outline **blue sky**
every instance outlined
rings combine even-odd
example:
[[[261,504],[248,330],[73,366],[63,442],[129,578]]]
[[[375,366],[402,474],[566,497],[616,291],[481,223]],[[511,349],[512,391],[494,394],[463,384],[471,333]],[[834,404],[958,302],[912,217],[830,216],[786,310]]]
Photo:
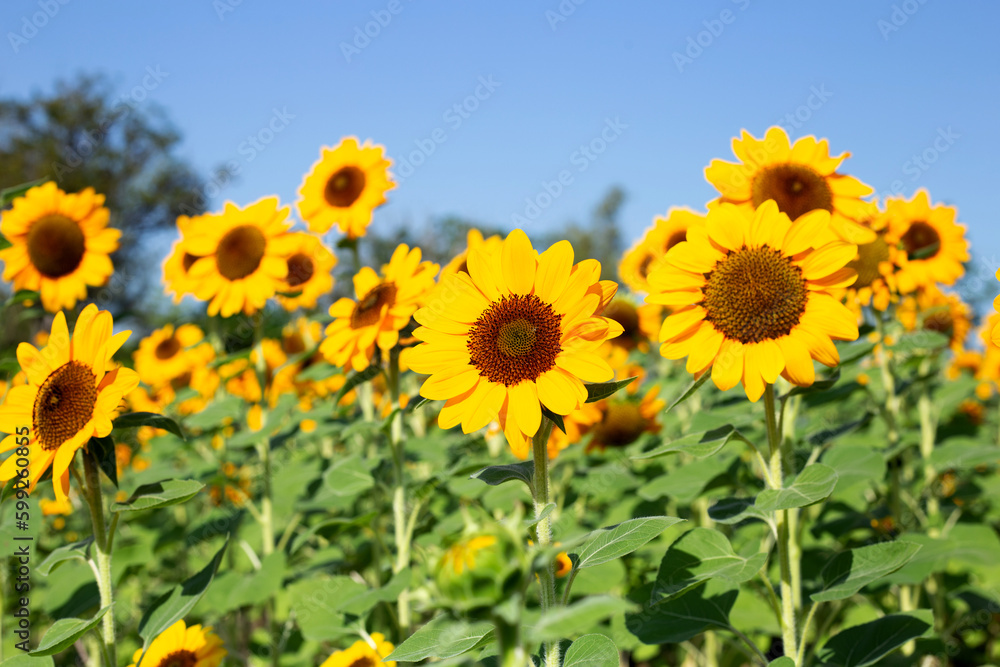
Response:
[[[732,159],[730,141],[743,127],[760,137],[769,125],[783,123],[794,137],[810,134],[830,139],[832,151],[853,153],[842,168],[882,192],[908,195],[926,186],[934,199],[958,206],[978,258],[972,271],[987,281],[1000,263],[1000,226],[996,225],[994,198],[1000,180],[996,27],[1000,5],[986,1],[868,0],[831,3],[740,0],[610,2],[606,0],[446,3],[427,0],[300,1],[226,0],[123,1],[5,0],[0,7],[0,95],[25,95],[78,72],[107,71],[123,93],[163,107],[185,135],[181,154],[204,172],[221,163],[238,163],[241,177],[211,200],[215,209],[227,198],[242,204],[273,193],[289,204],[320,148],[351,134],[383,144],[392,158],[420,161],[376,216],[376,225],[417,224],[448,213],[507,227],[565,169],[573,178],[529,224],[545,231],[586,216],[610,185],[621,185],[628,193],[622,221],[629,239],[639,235],[655,215],[679,204],[699,208],[716,193],[702,175],[711,158]],[[582,145],[604,149],[585,155]]]

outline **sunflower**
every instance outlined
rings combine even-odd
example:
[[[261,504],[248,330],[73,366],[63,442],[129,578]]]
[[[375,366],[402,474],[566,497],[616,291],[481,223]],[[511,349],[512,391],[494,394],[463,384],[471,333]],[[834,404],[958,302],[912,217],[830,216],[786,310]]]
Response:
[[[665,217],[657,215],[653,225],[646,230],[643,236],[634,246],[624,253],[618,269],[619,277],[633,292],[649,292],[648,275],[662,260],[669,249],[686,239],[687,229],[693,225],[704,223],[704,215],[685,208],[672,208]]]
[[[169,254],[162,265],[164,288],[165,294],[173,294],[173,302],[179,304],[185,294],[194,294],[199,281],[192,278],[189,272],[193,265],[200,257],[189,252],[185,239],[189,229],[194,229],[203,224],[206,218],[211,219],[211,214],[190,217],[183,214],[176,219],[176,225],[181,234],[181,238],[175,242]]]
[[[641,351],[649,351],[649,340],[642,326],[639,310],[631,301],[619,295],[609,303],[603,312],[603,316],[615,320],[622,328],[624,333],[608,342],[613,346],[621,348],[627,352],[637,348]]]
[[[188,227],[183,240],[185,252],[197,257],[187,273],[195,283],[194,292],[199,299],[210,300],[207,314],[227,317],[240,312],[249,315],[253,314],[284,285],[288,270],[286,258],[294,252],[295,244],[293,235],[285,233],[289,225],[285,220],[289,213],[288,207],[280,208],[277,197],[267,197],[241,209],[231,202],[227,202],[222,213],[203,217],[199,222]]]
[[[467,248],[442,267],[440,279],[443,280],[445,276],[460,272],[468,273],[467,259],[470,252],[477,249],[482,249],[488,253],[494,253],[499,252],[503,242],[502,236],[494,235],[488,238],[484,238],[482,233],[476,229],[469,229],[467,233]]]
[[[507,236],[500,253],[471,252],[468,259],[470,274],[460,273],[445,278],[445,289],[438,291],[434,300],[413,316],[421,325],[413,335],[423,343],[415,347],[408,358],[414,372],[432,376],[423,383],[420,393],[430,400],[447,400],[437,419],[443,430],[460,424],[467,434],[498,420],[514,453],[523,459],[528,455],[530,439],[541,426],[542,406],[563,416],[583,406],[588,394],[583,382],[602,382],[611,379],[614,370],[595,352],[601,343],[622,333],[620,324],[600,315],[617,290],[613,282],[600,280],[600,262],[587,259],[573,266],[574,251],[569,241],[560,241],[539,255],[524,232],[518,228]]]
[[[624,447],[634,442],[644,433],[657,433],[661,428],[656,419],[657,415],[666,406],[666,402],[659,398],[660,387],[654,384],[638,403],[632,400],[608,399],[597,402],[602,415],[591,431],[592,437],[586,449],[587,453],[594,450],[605,451],[608,447],[615,448]]]
[[[212,632],[212,628],[195,625],[187,627],[183,620],[179,620],[155,638],[151,643],[144,657],[141,647],[133,654],[133,663],[128,667],[135,667],[142,657],[142,667],[218,667],[227,653],[220,638]]]
[[[55,315],[48,345],[40,350],[28,343],[21,343],[17,349],[18,362],[29,378],[28,384],[10,389],[0,409],[0,432],[11,434],[0,443],[0,451],[9,451],[17,446],[17,429],[29,426],[29,493],[47,469],[52,465],[56,500],[65,500],[69,487],[69,467],[76,451],[87,444],[90,438],[107,436],[112,430],[112,419],[124,395],[136,387],[140,379],[135,371],[125,368],[110,369],[113,355],[130,336],[129,330],[112,335],[112,317],[108,311],[101,311],[91,303],[82,310],[76,322],[72,339],[69,333],[65,316],[61,311]],[[9,480],[17,475],[17,460],[25,457],[9,456],[0,467],[0,482]]]
[[[962,351],[967,336],[972,327],[972,312],[970,306],[961,300],[957,295],[947,294],[933,286],[903,298],[896,310],[896,317],[907,331],[914,331],[919,328],[928,331],[934,331],[946,335],[949,340],[949,346],[954,352]]]
[[[108,227],[110,211],[104,206],[105,197],[88,188],[77,194],[68,194],[59,189],[53,181],[30,189],[24,196],[15,199],[10,210],[4,211],[0,220],[0,234],[10,242],[11,246],[0,251],[0,260],[5,264],[3,279],[13,282],[15,290],[39,291],[43,307],[50,312],[73,308],[77,301],[86,297],[87,287],[105,285],[114,270],[109,255],[118,249],[119,230]]]
[[[804,214],[793,224],[771,199],[750,215],[743,207],[723,203],[709,211],[706,226],[689,229],[688,241],[677,245],[667,254],[667,263],[649,277],[655,291],[646,300],[677,309],[664,321],[659,334],[661,356],[674,360],[687,356],[687,372],[699,374],[712,367],[712,378],[718,388],[726,391],[742,380],[748,399],[756,402],[779,374],[798,386],[810,386],[814,380],[813,358],[831,367],[840,361],[831,339],[854,340],[859,336],[855,315],[832,296],[828,290],[846,287],[855,280],[856,272],[843,267],[857,254],[856,245],[836,240],[814,248],[816,238],[823,238],[831,216],[825,210]]]
[[[886,203],[886,214],[889,220],[888,241],[899,246],[897,280],[900,292],[904,294],[938,283],[952,286],[965,272],[963,263],[970,259],[968,242],[965,238],[965,226],[955,222],[957,212],[954,207],[939,205],[931,207],[928,192],[921,188],[909,202],[902,198],[889,198]]]
[[[277,298],[278,302],[289,312],[299,308],[315,308],[318,297],[331,291],[334,283],[331,271],[337,263],[337,257],[315,236],[301,231],[289,234],[296,248],[285,258],[287,265],[287,274]]]
[[[396,187],[388,170],[393,161],[383,156],[383,147],[366,142],[359,146],[356,137],[345,137],[336,148],[322,148],[320,159],[305,177],[299,191],[298,207],[300,214],[313,232],[324,234],[335,224],[351,239],[363,236],[372,219],[373,210],[386,201],[385,192]]]
[[[602,414],[598,401],[594,403],[584,403],[580,408],[563,417],[563,425],[565,429],[552,428],[547,445],[549,459],[554,459],[560,452],[573,444],[578,443],[591,428],[601,420]]]
[[[151,387],[169,382],[190,371],[193,367],[209,363],[216,355],[210,343],[204,341],[204,332],[195,324],[184,324],[176,328],[170,323],[163,327],[155,330],[141,341],[133,356],[135,368],[143,382]]]
[[[203,410],[213,398],[220,384],[220,378],[216,369],[206,365],[194,367],[166,384],[156,387],[155,394],[155,400],[164,405],[171,405],[177,399],[177,393],[187,388],[195,392],[193,396],[184,397],[175,407],[179,414],[186,415],[194,414]]]
[[[898,297],[898,288],[896,279],[897,261],[900,252],[894,243],[887,242],[888,224],[888,216],[876,209],[868,219],[862,221],[863,225],[871,229],[876,235],[874,241],[858,244],[857,256],[846,266],[856,271],[858,275],[857,280],[846,289],[846,304],[860,316],[862,307],[870,306],[879,311],[885,311]]]
[[[442,556],[440,567],[453,570],[455,574],[461,574],[466,569],[474,569],[476,564],[476,556],[479,551],[494,546],[497,542],[496,537],[491,535],[480,535],[455,543]]]
[[[716,159],[705,170],[706,179],[722,194],[713,204],[732,203],[751,211],[767,200],[775,200],[779,209],[793,221],[812,210],[825,210],[831,213],[831,223],[818,243],[838,238],[853,243],[871,243],[876,235],[860,223],[871,214],[872,203],[860,199],[874,192],[871,187],[850,176],[835,171],[851,153],[845,152],[838,156],[830,156],[827,139],[817,141],[813,136],[802,137],[792,146],[784,129],[772,126],[760,141],[744,130],[741,138],[733,138],[733,151],[740,162],[732,163]]]
[[[401,244],[395,250],[381,277],[371,267],[363,267],[353,278],[357,301],[342,297],[329,308],[329,315],[335,319],[326,329],[326,336],[319,349],[329,362],[339,367],[351,366],[358,372],[369,365],[376,346],[387,352],[397,343],[400,330],[406,326],[426,295],[434,286],[434,278],[440,266],[431,262],[421,262],[421,250]]]
[[[390,667],[395,667],[397,663],[393,661],[382,661],[394,650],[394,645],[386,640],[382,634],[377,632],[370,635],[370,643],[363,640],[356,641],[350,648],[334,653],[322,663],[320,667],[375,667],[379,665],[386,665]]]

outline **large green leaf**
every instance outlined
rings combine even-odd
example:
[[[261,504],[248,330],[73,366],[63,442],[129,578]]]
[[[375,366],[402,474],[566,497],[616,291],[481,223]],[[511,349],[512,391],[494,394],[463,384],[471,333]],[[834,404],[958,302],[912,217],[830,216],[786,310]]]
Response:
[[[0,662],[0,667],[54,667],[54,662],[52,658],[48,656],[42,657],[33,657],[28,654],[17,654]]]
[[[61,619],[57,621],[48,629],[35,650],[31,651],[29,655],[37,657],[54,655],[72,646],[74,642],[99,624],[104,615],[110,611],[112,605],[108,605],[99,610],[94,617],[88,620],[78,619]]]
[[[335,461],[324,475],[324,484],[327,490],[335,496],[346,497],[354,496],[366,491],[374,486],[374,480],[368,469],[359,456],[353,455]]]
[[[995,463],[999,458],[996,445],[985,444],[980,440],[969,438],[952,438],[935,448],[930,456],[929,463],[939,470],[960,470]]]
[[[443,660],[460,655],[472,649],[493,634],[493,624],[485,622],[471,624],[444,616],[439,616],[420,628],[398,646],[386,657],[385,661],[415,662],[429,658],[435,658]]]
[[[139,486],[127,500],[120,503],[116,502],[111,505],[111,512],[128,512],[141,511],[183,503],[192,498],[205,486],[196,480],[165,480],[158,482]]]
[[[591,628],[596,624],[619,613],[634,610],[637,606],[628,600],[607,596],[590,596],[567,607],[556,607],[544,613],[529,631],[529,637],[536,642],[553,641],[569,637]]]
[[[51,179],[46,178],[43,178],[5,188],[0,191],[0,207],[4,207],[15,199],[26,194],[28,190],[41,185]]]
[[[715,429],[701,433],[689,434],[646,452],[631,457],[637,460],[653,458],[672,453],[684,452],[698,458],[710,456],[716,453],[721,449],[734,437],[740,434],[730,425],[725,425]]]
[[[117,418],[112,422],[113,428],[130,428],[144,426],[150,426],[170,432],[182,439],[186,439],[179,425],[175,420],[160,414],[148,412],[130,412],[122,415]]]
[[[228,604],[229,609],[237,609],[244,606],[250,606],[264,603],[276,592],[281,589],[286,569],[286,557],[284,552],[276,551],[263,558],[260,569],[248,575],[241,575],[241,584],[233,588],[229,595]]]
[[[839,553],[827,563],[822,572],[824,584],[821,591],[812,595],[811,600],[818,602],[846,599],[864,587],[901,568],[921,549],[920,545],[911,542],[897,541],[870,545],[853,549]]]
[[[605,399],[613,395],[633,382],[637,376],[635,376],[622,380],[602,383],[586,384],[585,386],[588,392],[588,396],[585,402],[590,403]]]
[[[351,632],[348,628],[344,627],[342,617],[344,607],[361,598],[368,592],[368,586],[347,576],[337,576],[325,578],[318,578],[314,576],[296,582],[288,588],[298,626],[306,639],[317,641],[333,640]]]
[[[740,498],[732,497],[721,499],[709,508],[708,512],[711,519],[721,524],[734,524],[745,520],[756,519],[770,524],[772,520],[770,514],[762,511],[755,506],[753,498]]]
[[[117,489],[118,485],[116,448],[114,440],[109,436],[102,437],[91,437],[89,441],[84,455],[92,457],[99,467],[113,484]]]
[[[933,627],[933,614],[928,610],[919,610],[910,614],[898,614],[888,615],[871,622],[848,628],[829,639],[816,655],[823,665],[842,667],[862,667],[875,664],[883,657],[912,639],[922,636]]]
[[[519,480],[528,485],[529,489],[533,488],[533,483],[534,465],[533,461],[518,462],[520,463],[491,466],[485,468],[471,475],[471,478],[480,480],[492,486],[496,486],[511,480]]]
[[[729,615],[738,596],[738,588],[720,579],[711,581],[678,597],[660,601],[637,613],[626,615],[626,627],[645,644],[656,644],[677,643],[689,640],[710,627],[728,627]]]
[[[835,489],[838,492],[863,482],[874,483],[884,479],[886,466],[883,456],[876,450],[869,446],[863,445],[835,445],[824,454],[822,462],[834,469],[837,473],[838,477]]]
[[[721,533],[715,530],[698,527],[684,534],[668,548],[661,562],[657,576],[653,602],[675,596],[707,580],[720,578],[735,584],[746,582],[755,576],[767,560],[767,553],[760,552],[744,557],[736,554],[728,539]]]
[[[596,566],[621,557],[633,552],[657,537],[669,527],[684,520],[678,518],[664,517],[645,517],[629,520],[615,526],[594,531],[578,550],[578,560],[575,567],[579,569]]]
[[[677,406],[688,400],[692,396],[710,379],[711,373],[706,371],[701,377],[694,381],[687,387],[683,393],[668,406],[667,411],[668,412],[672,410]]]
[[[826,499],[833,491],[836,486],[838,477],[837,472],[830,466],[819,463],[815,463],[805,468],[794,480],[790,486],[779,490],[767,489],[761,492],[757,497],[755,504],[758,509],[765,512],[803,507],[808,506]]]
[[[580,637],[567,649],[563,658],[563,667],[618,667],[620,663],[620,658],[617,648],[612,640],[605,636],[597,634],[588,634]]]
[[[89,537],[83,540],[59,547],[51,552],[37,567],[36,571],[44,576],[48,576],[48,574],[62,564],[69,560],[80,560],[86,562],[88,558],[89,545],[93,542],[93,537]]]

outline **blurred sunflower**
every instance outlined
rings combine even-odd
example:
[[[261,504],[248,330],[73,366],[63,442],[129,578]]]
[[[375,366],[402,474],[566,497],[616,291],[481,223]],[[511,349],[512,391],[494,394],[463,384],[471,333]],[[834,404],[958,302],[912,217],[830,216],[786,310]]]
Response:
[[[476,562],[476,556],[479,551],[493,546],[498,542],[494,535],[479,535],[456,543],[447,549],[443,555],[439,567],[450,569],[456,574],[461,574],[466,569],[474,569]]]
[[[831,216],[823,210],[804,214],[793,224],[771,199],[749,216],[744,209],[727,203],[710,210],[705,227],[691,228],[687,240],[668,252],[666,264],[649,276],[654,291],[646,300],[677,308],[663,323],[659,335],[661,355],[672,360],[687,357],[687,371],[697,375],[711,367],[713,382],[724,391],[742,382],[749,400],[756,401],[780,374],[798,386],[812,385],[815,375],[812,359],[833,367],[840,357],[831,339],[855,340],[859,335],[855,315],[828,292],[854,283],[856,271],[844,267],[857,253],[856,245],[836,240],[815,248],[816,238],[823,238]]]
[[[176,328],[170,323],[161,328],[154,330],[151,334],[140,341],[138,348],[133,355],[135,368],[140,378],[146,385],[155,386],[174,380],[199,365],[208,364],[216,355],[210,343],[204,341],[204,332],[195,324],[183,324]]]
[[[601,343],[622,333],[620,324],[600,315],[615,293],[616,284],[600,280],[600,263],[589,259],[573,265],[574,251],[569,241],[560,241],[539,255],[524,232],[518,229],[507,235],[500,253],[471,252],[468,259],[469,274],[459,273],[446,277],[444,290],[436,292],[437,298],[413,316],[421,325],[413,335],[424,343],[413,348],[408,359],[413,371],[432,376],[423,383],[420,393],[430,400],[447,400],[438,417],[440,428],[447,429],[461,424],[464,433],[471,433],[498,419],[514,454],[526,459],[530,441],[541,425],[542,405],[560,415],[568,415],[586,402],[587,392],[583,382],[603,382],[613,377],[612,368],[595,352]]]
[[[713,204],[733,203],[750,212],[767,200],[775,200],[779,210],[794,221],[810,211],[825,210],[831,213],[831,222],[823,237],[815,240],[819,244],[837,238],[853,243],[871,243],[875,237],[874,232],[860,224],[871,212],[872,204],[860,199],[874,192],[872,188],[853,177],[835,172],[850,152],[831,157],[827,140],[808,136],[798,139],[792,146],[785,130],[779,127],[771,127],[763,139],[758,140],[744,130],[741,137],[732,139],[733,152],[740,161],[734,164],[715,158],[705,170],[706,179],[722,194]]]
[[[162,265],[164,289],[165,294],[172,295],[174,303],[179,303],[185,294],[194,294],[199,281],[191,278],[189,271],[199,257],[188,252],[185,240],[188,230],[201,225],[206,217],[210,218],[211,214],[192,216],[180,215],[176,220],[176,225],[181,234],[181,238],[174,243],[169,254]]]
[[[141,657],[143,667],[218,667],[227,653],[220,638],[212,632],[212,628],[195,625],[187,627],[183,620],[179,620],[155,638],[151,643],[144,657],[142,649],[137,649],[133,656],[133,663],[128,667],[136,667]]]
[[[972,325],[972,309],[955,294],[947,294],[933,286],[903,298],[896,310],[896,317],[908,332],[920,329],[937,332],[946,335],[949,340],[949,347],[956,352],[961,351]]]
[[[643,236],[634,246],[624,253],[618,269],[619,277],[633,292],[649,292],[648,275],[662,260],[669,249],[686,239],[686,231],[690,226],[704,223],[704,215],[685,208],[672,208],[665,217],[657,215],[652,226],[645,231]]]
[[[898,292],[895,273],[899,250],[886,240],[888,229],[888,216],[876,210],[871,217],[862,221],[863,225],[871,229],[876,235],[875,239],[868,243],[859,244],[857,254],[847,267],[856,271],[858,275],[857,280],[846,289],[846,304],[860,316],[862,307],[869,306],[884,312],[897,297]]]
[[[28,376],[29,384],[11,388],[0,408],[0,431],[9,434],[0,444],[0,452],[16,448],[16,430],[30,423],[29,462],[30,493],[46,470],[52,466],[56,500],[65,500],[69,487],[69,467],[77,450],[86,445],[92,436],[104,437],[111,432],[113,417],[124,395],[139,384],[137,372],[127,368],[108,369],[113,363],[111,358],[130,336],[129,330],[112,335],[112,315],[91,303],[83,309],[77,319],[71,340],[64,314],[60,311],[54,317],[49,344],[40,350],[25,341],[17,347],[18,362]],[[17,475],[16,457],[10,456],[0,466],[0,481],[6,482]]]
[[[345,650],[335,652],[322,663],[320,667],[375,667],[379,665],[386,665],[390,667],[395,667],[397,663],[393,661],[382,661],[394,650],[394,645],[386,640],[382,633],[371,633],[370,638],[374,647],[363,640],[356,641],[352,646]]]
[[[119,230],[108,227],[110,212],[104,205],[105,197],[88,188],[76,194],[68,194],[59,189],[53,181],[30,189],[25,195],[14,200],[10,209],[0,214],[0,232],[12,245],[0,251],[0,261],[4,262],[3,280],[12,281],[15,290],[39,291],[43,307],[50,312],[73,308],[79,299],[85,299],[88,286],[105,285],[114,271],[109,255],[118,249]]]
[[[357,301],[342,297],[329,308],[329,315],[335,319],[326,329],[326,336],[319,349],[331,364],[360,371],[369,365],[376,346],[383,351],[388,351],[397,343],[400,331],[405,327],[425,296],[434,286],[434,278],[440,266],[431,262],[421,262],[421,250],[401,244],[395,250],[381,277],[371,267],[363,267],[353,278]]]
[[[282,288],[288,272],[286,258],[294,252],[295,242],[292,236],[285,233],[289,225],[285,220],[289,214],[288,207],[280,208],[277,197],[267,197],[241,209],[231,202],[227,202],[222,213],[202,217],[198,223],[188,227],[183,240],[186,252],[199,258],[189,267],[188,276],[195,282],[194,291],[197,298],[208,301],[208,314],[227,317],[240,312],[249,315],[262,308],[267,300]]]
[[[965,226],[955,222],[957,212],[954,207],[939,205],[931,207],[928,192],[921,188],[909,202],[902,198],[891,198],[886,201],[886,214],[889,220],[888,241],[899,245],[897,282],[901,293],[905,294],[935,284],[952,285],[966,272],[962,263],[969,260],[969,244],[965,237]]]
[[[444,277],[458,272],[463,272],[468,273],[467,259],[470,252],[477,249],[482,249],[488,253],[494,253],[499,252],[503,242],[502,236],[494,235],[488,238],[484,238],[481,232],[476,229],[469,229],[467,233],[467,249],[456,256],[442,268],[440,278],[443,282]]]
[[[372,219],[373,210],[386,201],[385,192],[396,187],[388,170],[393,161],[383,156],[383,147],[366,142],[359,146],[356,137],[345,137],[336,148],[322,148],[320,159],[305,177],[299,191],[298,210],[312,232],[323,234],[335,224],[351,239],[363,236]]]
[[[639,309],[630,301],[623,296],[619,295],[609,303],[602,313],[603,316],[614,320],[622,327],[623,331],[621,335],[609,341],[611,345],[621,348],[627,352],[637,348],[641,351],[649,351],[649,339],[643,327],[645,323],[641,320]]]
[[[287,310],[291,311],[301,308],[315,308],[318,297],[331,291],[334,283],[331,271],[337,263],[337,258],[319,239],[311,234],[300,232],[288,234],[295,246],[291,253],[285,259],[287,266],[287,274],[276,300]]]
[[[661,428],[655,417],[665,408],[666,402],[658,397],[660,389],[659,385],[653,385],[639,402],[632,400],[609,399],[597,402],[601,415],[600,419],[591,430],[592,437],[586,449],[587,453],[594,450],[605,451],[608,447],[615,448],[624,447],[634,442],[644,433],[657,433]]]
[[[553,427],[547,445],[549,459],[555,458],[559,452],[573,444],[578,443],[591,428],[600,421],[602,414],[598,402],[585,403],[578,409],[563,417],[565,431]]]

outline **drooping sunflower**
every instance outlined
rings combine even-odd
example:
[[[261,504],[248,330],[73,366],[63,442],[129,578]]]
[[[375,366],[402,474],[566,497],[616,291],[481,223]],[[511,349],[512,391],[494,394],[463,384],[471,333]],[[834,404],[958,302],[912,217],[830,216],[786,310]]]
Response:
[[[129,330],[112,335],[112,317],[108,311],[101,311],[91,303],[80,312],[71,339],[64,314],[60,311],[55,315],[48,344],[40,350],[25,342],[17,347],[18,362],[28,378],[28,384],[11,388],[0,408],[0,432],[11,434],[0,443],[0,451],[8,451],[16,447],[17,429],[29,425],[29,478],[32,491],[45,470],[52,466],[56,500],[65,500],[69,487],[69,466],[77,450],[86,445],[92,436],[104,437],[111,432],[113,417],[124,396],[139,384],[137,372],[127,368],[112,368],[112,357],[130,336]],[[10,456],[0,466],[0,481],[8,481],[17,474],[16,460],[22,457]]]
[[[133,356],[135,368],[142,382],[150,386],[157,386],[171,381],[190,371],[197,366],[206,364],[214,358],[215,353],[210,343],[204,341],[204,332],[195,324],[184,324],[176,328],[170,323],[163,327],[155,330],[140,342],[138,348]]]
[[[831,224],[818,243],[838,238],[856,244],[874,241],[874,233],[860,223],[870,215],[872,204],[861,199],[874,191],[871,187],[848,175],[837,173],[837,169],[851,153],[845,152],[838,156],[830,156],[827,139],[817,141],[813,136],[801,137],[792,146],[784,129],[772,126],[760,141],[743,129],[741,138],[732,139],[733,152],[740,161],[734,164],[715,158],[705,170],[706,179],[722,194],[713,204],[732,203],[751,211],[767,200],[775,200],[779,209],[793,221],[812,210],[825,210],[831,213]]]
[[[672,208],[666,216],[657,216],[652,226],[645,231],[643,237],[631,248],[625,252],[620,263],[618,272],[621,279],[632,291],[645,293],[650,291],[648,280],[649,273],[661,262],[667,251],[675,245],[685,240],[687,229],[692,225],[704,223],[704,215],[686,208]]]
[[[376,667],[381,664],[390,667],[395,667],[397,662],[382,660],[393,651],[394,645],[386,640],[382,633],[371,633],[370,638],[374,646],[363,640],[356,641],[352,646],[345,650],[335,652],[322,663],[320,667]]]
[[[961,351],[972,326],[972,310],[958,295],[945,293],[933,286],[903,298],[896,310],[896,317],[908,332],[920,329],[937,332],[946,335],[949,340],[949,347],[956,352]]]
[[[105,197],[88,188],[78,193],[68,194],[59,189],[53,181],[30,189],[12,202],[12,209],[0,213],[0,232],[12,245],[0,251],[0,261],[4,262],[3,280],[13,281],[15,290],[39,291],[43,307],[50,312],[73,308],[79,299],[85,299],[88,286],[105,285],[114,271],[109,255],[118,249],[119,230],[108,227],[110,212],[104,205]]]
[[[871,229],[877,235],[873,241],[858,245],[857,255],[847,266],[857,272],[857,280],[845,290],[846,304],[860,316],[863,307],[870,306],[879,311],[885,311],[898,297],[898,287],[896,279],[898,249],[895,244],[887,241],[888,227],[888,216],[876,209],[870,218],[862,221],[863,225]]]
[[[337,258],[315,235],[302,232],[294,232],[289,234],[296,248],[285,259],[287,266],[287,275],[277,297],[278,302],[289,312],[299,308],[315,308],[318,297],[331,291],[335,282],[331,273],[337,262]]]
[[[616,283],[600,280],[600,263],[590,259],[573,265],[573,248],[567,240],[558,242],[542,253],[536,253],[524,231],[516,229],[507,236],[500,253],[489,255],[480,250],[471,252],[468,259],[469,274],[459,273],[446,277],[444,289],[436,292],[433,300],[413,316],[420,325],[413,333],[421,341],[408,356],[412,370],[429,376],[419,392],[430,400],[447,400],[437,419],[444,430],[460,424],[465,434],[498,420],[513,451],[520,458],[528,457],[530,439],[540,428],[543,406],[563,416],[583,406],[588,394],[583,383],[610,380],[614,371],[596,352],[601,343],[622,333],[620,324],[600,314],[616,292]]]
[[[188,270],[189,277],[195,282],[194,293],[200,299],[208,301],[208,314],[228,317],[239,312],[249,315],[262,308],[267,300],[282,288],[288,272],[287,257],[294,251],[295,243],[293,236],[285,233],[289,226],[286,220],[290,212],[288,207],[279,208],[277,197],[267,197],[241,209],[231,202],[226,202],[223,213],[203,216],[198,222],[188,227],[183,240],[186,252],[197,257]]]
[[[143,667],[218,667],[227,653],[220,638],[212,632],[212,628],[199,625],[186,626],[184,620],[179,620],[152,641],[144,657],[141,647],[133,654],[133,663],[128,667],[135,667],[141,657]]]
[[[434,287],[434,276],[438,273],[439,265],[428,261],[421,262],[421,250],[401,244],[395,250],[381,277],[371,267],[363,267],[353,278],[357,301],[342,297],[330,307],[329,314],[335,319],[326,329],[326,336],[319,349],[329,362],[339,367],[351,366],[356,372],[368,367],[376,347],[384,351],[390,350],[398,341],[399,333],[407,324],[427,294]]]
[[[467,245],[466,250],[458,254],[449,262],[442,267],[440,278],[443,282],[444,277],[460,271],[468,274],[468,269],[467,260],[469,253],[476,249],[482,249],[488,253],[494,253],[499,252],[502,246],[503,240],[499,235],[493,235],[487,238],[478,230],[473,228],[468,230],[467,235]]]
[[[202,219],[211,218],[211,214],[192,216],[180,215],[176,220],[176,225],[181,234],[181,238],[173,244],[171,251],[162,265],[164,289],[165,293],[173,296],[174,303],[179,303],[186,294],[194,294],[199,281],[191,278],[189,271],[199,257],[189,252],[185,240],[188,230],[203,224]]]
[[[963,264],[969,260],[969,244],[965,236],[965,226],[955,223],[957,212],[954,207],[939,204],[932,207],[926,190],[920,189],[909,202],[902,198],[891,198],[886,201],[886,214],[889,221],[888,242],[898,244],[900,251],[897,256],[898,265],[897,282],[900,292],[904,294],[938,283],[944,285],[953,285],[965,272]]]
[[[324,234],[335,224],[351,239],[363,236],[372,219],[373,210],[386,201],[385,192],[396,187],[388,170],[393,161],[383,156],[383,147],[367,141],[360,146],[356,137],[345,137],[336,148],[322,148],[320,160],[315,163],[300,187],[298,207],[300,214],[313,232]]]
[[[713,382],[724,391],[742,382],[749,400],[756,401],[780,374],[798,386],[812,385],[815,375],[812,359],[833,367],[840,359],[831,339],[854,340],[859,336],[855,315],[830,294],[829,290],[846,287],[856,279],[855,271],[844,267],[857,253],[856,245],[836,240],[815,248],[815,239],[822,238],[831,216],[825,211],[813,211],[802,216],[793,224],[771,199],[750,215],[736,205],[722,204],[709,211],[705,227],[689,229],[688,240],[668,252],[666,264],[649,277],[655,291],[646,300],[676,309],[664,321],[659,334],[661,355],[672,360],[687,356],[687,371],[698,375],[711,367]]]

